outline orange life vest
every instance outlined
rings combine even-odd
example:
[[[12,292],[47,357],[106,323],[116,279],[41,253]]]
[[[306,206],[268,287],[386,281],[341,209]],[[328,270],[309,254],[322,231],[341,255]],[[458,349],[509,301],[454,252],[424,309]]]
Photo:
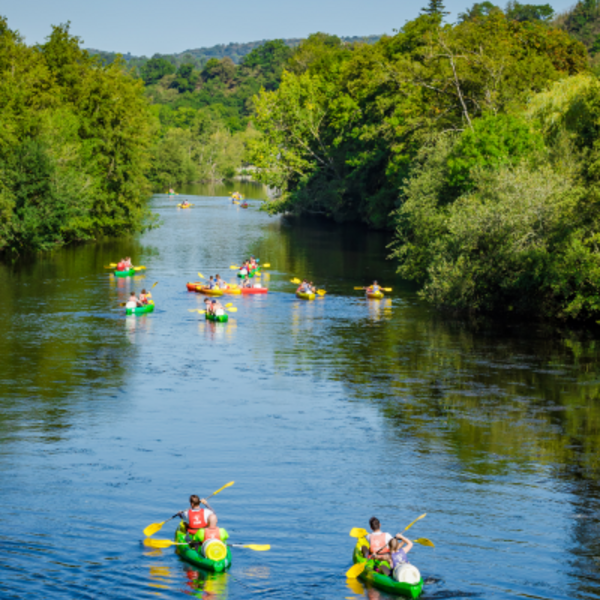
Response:
[[[207,524],[205,517],[205,509],[190,509],[188,512],[188,518],[189,522],[188,527],[188,533],[195,534],[199,529],[206,528]]]
[[[204,531],[204,542],[214,539],[218,540],[222,540],[221,539],[220,529],[217,527],[206,527]]]
[[[370,553],[374,555],[377,551],[381,550],[383,551],[376,556],[381,557],[390,552],[389,548],[386,544],[386,534],[382,532],[376,533],[370,533]]]

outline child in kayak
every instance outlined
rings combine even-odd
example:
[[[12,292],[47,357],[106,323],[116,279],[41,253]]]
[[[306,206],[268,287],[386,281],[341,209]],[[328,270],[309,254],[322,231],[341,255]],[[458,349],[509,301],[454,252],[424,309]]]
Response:
[[[126,303],[125,307],[128,309],[133,309],[139,306],[142,306],[142,302],[137,298],[135,293],[136,292],[132,291],[128,300]]]
[[[190,509],[178,513],[179,517],[183,520],[186,526],[186,530],[189,535],[194,535],[201,529],[205,528],[208,524],[208,519],[214,514],[213,510],[205,499],[203,499],[194,494],[189,497]],[[207,508],[200,508],[201,503]]]
[[[142,305],[147,305],[149,302],[150,297],[151,299],[151,294],[149,293],[144,289],[142,289],[139,299]]]
[[[216,287],[216,283],[213,278],[213,276],[210,276],[208,281],[207,286],[209,289],[213,289]]]
[[[133,268],[132,262],[130,257],[126,257],[124,261],[123,262],[124,266],[124,270],[129,270]]]
[[[205,298],[204,300],[205,308],[207,314],[213,314],[213,306],[210,299],[209,298]]]
[[[193,536],[193,540],[201,543],[202,544],[207,541],[214,539],[219,540],[225,543],[229,537],[228,532],[223,528],[217,527],[218,521],[217,515],[213,513],[208,518],[208,523],[206,528],[201,529]]]
[[[218,273],[215,277],[215,283],[218,288],[223,290],[228,288],[229,286],[220,276]]]
[[[406,538],[399,532],[396,536],[389,541],[390,558],[391,562],[391,569],[385,565],[380,565],[378,570],[387,575],[391,575],[393,570],[395,576],[397,569],[403,565],[410,564],[407,558],[407,555],[413,547],[413,542]]]
[[[244,288],[250,288],[252,287],[252,283],[251,283],[250,279],[245,279],[242,285],[243,285]]]
[[[239,270],[241,275],[245,276],[248,275],[249,271],[248,265],[247,261],[243,263]]]
[[[225,310],[223,305],[217,300],[213,298],[212,303],[212,307],[211,312],[216,316],[221,316],[225,314]]]

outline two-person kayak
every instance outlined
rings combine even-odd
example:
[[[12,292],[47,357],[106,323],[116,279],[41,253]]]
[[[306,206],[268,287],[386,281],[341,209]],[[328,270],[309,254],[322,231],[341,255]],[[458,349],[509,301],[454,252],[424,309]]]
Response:
[[[149,313],[154,311],[154,306],[155,308],[154,302],[150,299],[149,303],[142,306],[138,306],[134,308],[126,308],[126,315],[141,315]]]
[[[131,269],[119,271],[120,270],[115,270],[113,274],[117,277],[130,277],[135,275],[135,268],[131,268]]]
[[[308,300],[314,300],[316,296],[315,293],[311,292],[302,292],[296,291],[296,296],[301,299]]]

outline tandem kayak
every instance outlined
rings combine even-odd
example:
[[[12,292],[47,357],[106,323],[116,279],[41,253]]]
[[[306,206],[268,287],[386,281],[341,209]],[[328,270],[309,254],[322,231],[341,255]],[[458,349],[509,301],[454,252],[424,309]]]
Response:
[[[178,555],[187,562],[194,566],[199,567],[205,570],[219,573],[224,571],[230,567],[232,562],[231,549],[227,546],[227,554],[222,560],[214,561],[204,556],[201,549],[196,550],[191,548],[186,542],[186,533],[181,524],[175,533],[175,542],[182,545],[175,546]]]
[[[181,204],[177,204],[177,207],[180,208],[185,209],[190,208],[195,205],[192,204],[189,204],[185,205]]]
[[[363,581],[370,583],[376,588],[391,594],[414,599],[419,598],[422,592],[423,584],[422,578],[416,583],[410,583],[398,582],[390,576],[375,571],[375,561],[371,560],[366,560],[363,556],[361,550],[361,541],[359,540],[353,552],[353,563],[361,562],[362,563],[366,562],[366,567],[359,577]]]
[[[381,290],[373,292],[371,288],[367,288],[366,293],[366,297],[370,299],[381,299],[384,297],[384,293]]]
[[[240,278],[244,278],[248,277],[252,278],[256,275],[260,275],[260,268],[257,268],[257,269],[250,271],[247,275],[242,273],[240,272],[242,271],[238,271],[237,276]]]
[[[260,287],[261,288],[252,287],[250,288],[240,288],[241,294],[264,294],[268,293],[268,288]]]
[[[134,276],[135,274],[135,270],[136,269],[132,268],[128,270],[119,271],[117,270],[114,271],[114,275],[117,277],[127,277]]]
[[[228,321],[228,315],[226,314],[221,315],[217,315],[206,313],[205,314],[206,320],[208,320],[214,322],[219,322],[224,323]]]
[[[140,315],[149,313],[154,311],[154,302],[151,300],[147,305],[135,307],[136,308],[126,308],[126,315]]]
[[[196,292],[198,287],[205,285],[203,282],[189,282],[185,284],[188,290],[189,291]]]
[[[222,296],[224,293],[224,291],[218,288],[212,288],[212,289],[204,285],[198,285],[195,290],[206,295],[213,296]]]
[[[244,203],[240,205],[241,207],[242,208],[246,208],[244,209],[248,208],[249,205],[246,203]]]
[[[222,288],[223,293],[225,294],[238,295],[242,293],[240,288],[236,285],[236,286],[229,285],[228,287],[224,288]]]
[[[315,298],[315,293],[297,292],[296,291],[296,296],[301,299],[308,300],[314,300]]]

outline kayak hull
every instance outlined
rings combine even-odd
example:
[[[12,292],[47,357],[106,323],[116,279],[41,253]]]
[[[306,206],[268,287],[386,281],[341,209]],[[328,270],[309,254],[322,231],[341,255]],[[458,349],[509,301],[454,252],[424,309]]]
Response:
[[[245,295],[252,294],[267,294],[268,292],[268,288],[257,288],[251,287],[253,288],[241,288],[241,294]]]
[[[242,288],[229,286],[230,287],[225,288],[222,290],[224,294],[235,295],[239,295],[242,293],[241,289]]]
[[[186,285],[188,291],[194,292],[198,291],[196,287],[200,287],[204,285],[203,282],[187,282]]]
[[[367,563],[366,567],[359,577],[363,581],[369,583],[376,588],[391,594],[413,599],[418,599],[422,592],[423,584],[422,578],[417,584],[402,583],[395,580],[390,576],[374,571],[375,561],[372,560],[366,561],[361,552],[361,545],[360,540],[355,547],[353,554],[353,563]]]
[[[366,293],[366,297],[370,299],[381,299],[384,297],[384,293],[380,291],[375,291],[377,292],[370,291],[367,289]]]
[[[192,204],[185,205],[179,204],[177,204],[177,206],[178,208],[187,209],[191,208],[194,205]]]
[[[115,270],[113,274],[117,277],[130,277],[135,275],[135,270],[133,267],[132,269],[121,271]]]
[[[296,296],[301,299],[306,300],[313,300],[315,299],[315,295],[314,293],[296,292]]]
[[[228,316],[227,314],[221,315],[216,315],[205,313],[205,318],[210,321],[224,323],[228,321]]]
[[[146,305],[139,307],[133,308],[126,308],[126,315],[141,315],[153,312],[154,310],[154,302],[150,300],[150,303]]]
[[[204,286],[198,285],[200,286],[196,286],[196,291],[197,291],[206,295],[211,296],[222,296],[224,293],[224,291],[218,288],[213,288],[211,289],[205,286]]]
[[[182,545],[175,546],[177,554],[184,560],[194,566],[199,567],[205,570],[218,573],[226,570],[230,567],[232,562],[231,549],[227,547],[227,555],[222,561],[213,561],[207,558],[200,552],[193,549],[187,544],[185,544],[185,532],[181,527],[176,530],[175,537],[175,542]]]
[[[251,278],[255,276],[256,275],[260,275],[260,269],[256,269],[245,275],[240,272],[238,272],[237,276],[240,278],[244,278],[249,277]]]

